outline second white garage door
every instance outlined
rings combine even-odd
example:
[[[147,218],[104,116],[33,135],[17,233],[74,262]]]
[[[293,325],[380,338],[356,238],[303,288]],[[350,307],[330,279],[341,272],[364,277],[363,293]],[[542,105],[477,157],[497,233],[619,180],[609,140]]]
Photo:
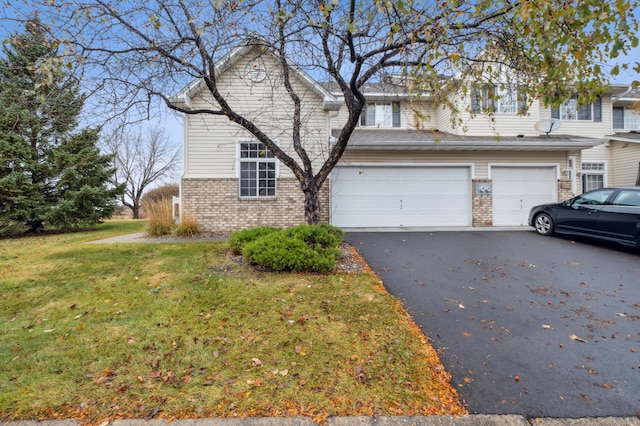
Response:
[[[337,166],[332,173],[332,224],[342,227],[396,227],[419,226],[469,226],[471,221],[471,209],[470,168],[466,166],[427,167],[393,166]]]
[[[529,209],[536,205],[557,202],[557,170],[556,166],[510,167],[491,166],[491,174],[493,191],[493,226],[512,226],[527,225]]]

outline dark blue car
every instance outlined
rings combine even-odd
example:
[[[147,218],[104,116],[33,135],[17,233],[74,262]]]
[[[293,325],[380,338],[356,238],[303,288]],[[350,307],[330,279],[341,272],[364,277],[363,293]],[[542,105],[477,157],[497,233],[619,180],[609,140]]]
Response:
[[[528,222],[540,235],[550,235],[554,233],[567,234],[590,237],[640,248],[640,187],[623,187],[621,188],[604,188],[588,192],[560,203],[535,206],[530,210]]]

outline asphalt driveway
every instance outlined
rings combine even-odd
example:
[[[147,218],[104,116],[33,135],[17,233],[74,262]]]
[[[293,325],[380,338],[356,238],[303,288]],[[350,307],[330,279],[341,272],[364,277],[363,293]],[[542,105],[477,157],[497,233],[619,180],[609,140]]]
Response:
[[[472,232],[455,232],[347,233],[345,239],[357,248],[383,281],[388,291],[400,299],[441,354],[441,358],[470,413],[499,414],[519,414],[536,417],[634,416],[640,414],[640,255],[632,251],[585,241],[540,236],[531,231],[476,231]]]

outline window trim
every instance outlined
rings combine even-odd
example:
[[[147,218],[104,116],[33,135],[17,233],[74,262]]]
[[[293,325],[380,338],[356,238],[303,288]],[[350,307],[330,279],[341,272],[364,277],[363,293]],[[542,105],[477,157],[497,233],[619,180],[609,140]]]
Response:
[[[528,111],[528,97],[524,86],[514,83],[509,84],[494,84],[474,85],[471,89],[471,113],[488,113],[504,115],[525,115]],[[511,92],[514,97],[512,102],[513,106],[510,111],[504,111],[503,97]]]
[[[578,95],[573,95],[570,99],[562,103],[559,108],[551,108],[551,118],[561,119],[562,121],[579,122],[602,122],[602,98],[598,97],[596,101],[579,106],[578,101]],[[568,103],[574,104],[570,107],[574,110],[570,112],[575,115],[575,119],[567,115],[568,114],[567,110],[569,106]],[[580,118],[581,114],[583,115],[588,111],[589,118]]]
[[[607,163],[603,161],[583,161],[580,166],[581,178],[582,191],[583,193],[607,187],[608,186],[607,179]],[[602,176],[602,187],[598,188],[586,188],[586,180],[587,176]],[[601,169],[585,169],[585,164],[601,166]]]
[[[365,128],[397,128],[401,127],[401,106],[400,102],[384,101],[373,101],[366,103],[358,120],[358,127]],[[389,117],[382,117],[382,123],[376,124],[376,116],[375,111],[377,110],[376,106],[390,106],[391,113]],[[370,115],[371,107],[373,105],[373,124],[366,124]],[[391,125],[382,125],[388,119]]]
[[[236,177],[238,181],[238,197],[241,199],[272,199],[277,197],[278,191],[278,186],[277,182],[280,175],[280,162],[275,156],[271,157],[265,157],[264,159],[256,158],[242,158],[242,143],[254,143],[261,144],[267,152],[269,152],[265,145],[256,139],[243,138],[241,139],[237,139],[236,144]],[[243,163],[253,163],[258,164],[261,162],[275,164],[275,178],[274,195],[259,195],[259,176],[256,176],[257,182],[256,191],[256,195],[242,195],[242,181],[241,172],[242,174],[241,165]],[[277,139],[274,143],[278,144]]]

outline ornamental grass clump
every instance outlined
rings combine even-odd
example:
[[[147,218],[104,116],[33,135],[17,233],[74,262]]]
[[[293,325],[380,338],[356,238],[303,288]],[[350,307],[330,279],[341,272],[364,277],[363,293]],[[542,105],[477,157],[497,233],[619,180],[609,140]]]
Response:
[[[191,237],[195,236],[199,234],[201,230],[196,218],[192,216],[184,216],[177,225],[174,232],[175,235],[181,237]]]
[[[159,200],[154,200],[143,203],[143,206],[147,214],[148,220],[148,231],[151,236],[162,236],[171,234],[174,226],[174,221],[172,211],[172,201],[168,198],[163,198]]]
[[[242,249],[242,254],[247,262],[262,267],[277,271],[303,271],[321,273],[330,272],[340,255],[339,245],[343,237],[343,232],[338,228],[325,224],[319,225],[304,225],[284,230],[255,232],[260,236],[251,241],[245,242]]]

